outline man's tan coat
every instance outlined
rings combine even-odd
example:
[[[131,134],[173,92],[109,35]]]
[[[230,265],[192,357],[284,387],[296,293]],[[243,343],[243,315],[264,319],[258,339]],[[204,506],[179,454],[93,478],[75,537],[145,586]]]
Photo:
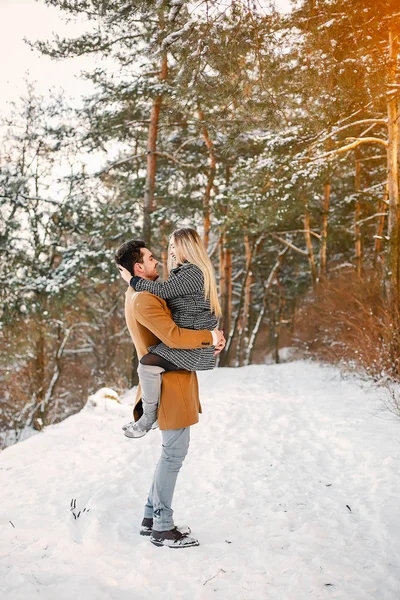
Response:
[[[170,310],[164,300],[147,292],[136,292],[131,288],[127,289],[125,301],[125,312],[126,322],[138,355],[139,361],[148,351],[148,347],[156,344],[161,341],[171,348],[188,349],[206,347],[212,345],[212,335],[210,331],[201,330],[199,331],[179,328],[172,319]],[[158,423],[161,430],[185,428],[198,422],[201,411],[196,372],[182,371],[165,372],[162,376],[161,398],[158,413]],[[139,385],[133,413],[135,421],[142,415],[141,399],[141,391]]]

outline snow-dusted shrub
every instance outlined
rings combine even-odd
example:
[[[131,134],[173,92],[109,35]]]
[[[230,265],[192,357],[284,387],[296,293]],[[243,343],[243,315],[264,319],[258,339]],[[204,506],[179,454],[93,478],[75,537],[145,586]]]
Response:
[[[374,271],[365,272],[360,279],[354,271],[350,270],[329,279],[319,285],[316,291],[305,298],[296,316],[296,342],[310,356],[340,364],[347,368],[361,370],[375,381],[385,385],[389,382],[400,382],[400,313],[398,307],[389,304],[382,290],[381,280]],[[394,412],[400,415],[400,396],[396,386],[391,386],[389,395]]]

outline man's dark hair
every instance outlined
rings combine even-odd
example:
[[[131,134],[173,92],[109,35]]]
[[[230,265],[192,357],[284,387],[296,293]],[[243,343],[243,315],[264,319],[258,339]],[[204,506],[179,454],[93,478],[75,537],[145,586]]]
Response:
[[[144,241],[140,240],[129,240],[121,245],[117,250],[114,257],[116,264],[125,267],[133,276],[133,272],[135,263],[143,263],[143,257],[141,251],[141,249],[146,247]]]

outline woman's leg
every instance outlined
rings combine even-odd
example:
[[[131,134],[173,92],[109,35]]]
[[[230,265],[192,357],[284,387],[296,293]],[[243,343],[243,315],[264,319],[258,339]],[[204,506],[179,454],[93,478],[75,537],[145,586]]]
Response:
[[[178,367],[169,361],[162,357],[156,354],[149,353],[144,355],[140,361],[141,364],[145,365],[162,367],[166,371],[183,370]]]
[[[139,378],[142,394],[143,416],[136,422],[134,421],[123,427],[126,437],[142,437],[151,429],[157,418],[157,411],[160,398],[161,386],[161,374],[166,371],[178,370],[177,366],[157,355],[149,353],[140,360],[138,371]]]
[[[139,380],[142,393],[142,398],[143,414],[137,422],[132,421],[125,429],[125,436],[133,438],[142,437],[150,430],[157,419],[157,411],[160,398],[161,382],[161,375],[165,370],[161,367],[154,365],[148,365],[139,363],[138,370]]]

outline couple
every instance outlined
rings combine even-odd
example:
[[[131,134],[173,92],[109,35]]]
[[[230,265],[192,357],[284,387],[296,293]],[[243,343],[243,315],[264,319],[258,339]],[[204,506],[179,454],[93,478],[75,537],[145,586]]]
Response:
[[[162,454],[156,468],[145,509],[140,534],[149,536],[153,545],[182,548],[199,545],[198,541],[189,536],[190,528],[174,527],[172,504],[172,498],[178,473],[188,450],[190,435],[190,426],[198,422],[198,415],[201,411],[195,370],[209,370],[215,366],[215,355],[225,347],[224,335],[217,327],[217,317],[221,315],[213,267],[202,242],[195,229],[177,229],[170,238],[168,263],[170,271],[169,279],[163,283],[158,282],[157,261],[143,241],[131,240],[119,247],[115,255],[115,260],[123,278],[129,284],[125,300],[125,317],[139,360],[138,374],[140,383],[134,409],[134,421],[122,427],[126,436],[132,438],[144,437],[157,421],[162,434]]]

